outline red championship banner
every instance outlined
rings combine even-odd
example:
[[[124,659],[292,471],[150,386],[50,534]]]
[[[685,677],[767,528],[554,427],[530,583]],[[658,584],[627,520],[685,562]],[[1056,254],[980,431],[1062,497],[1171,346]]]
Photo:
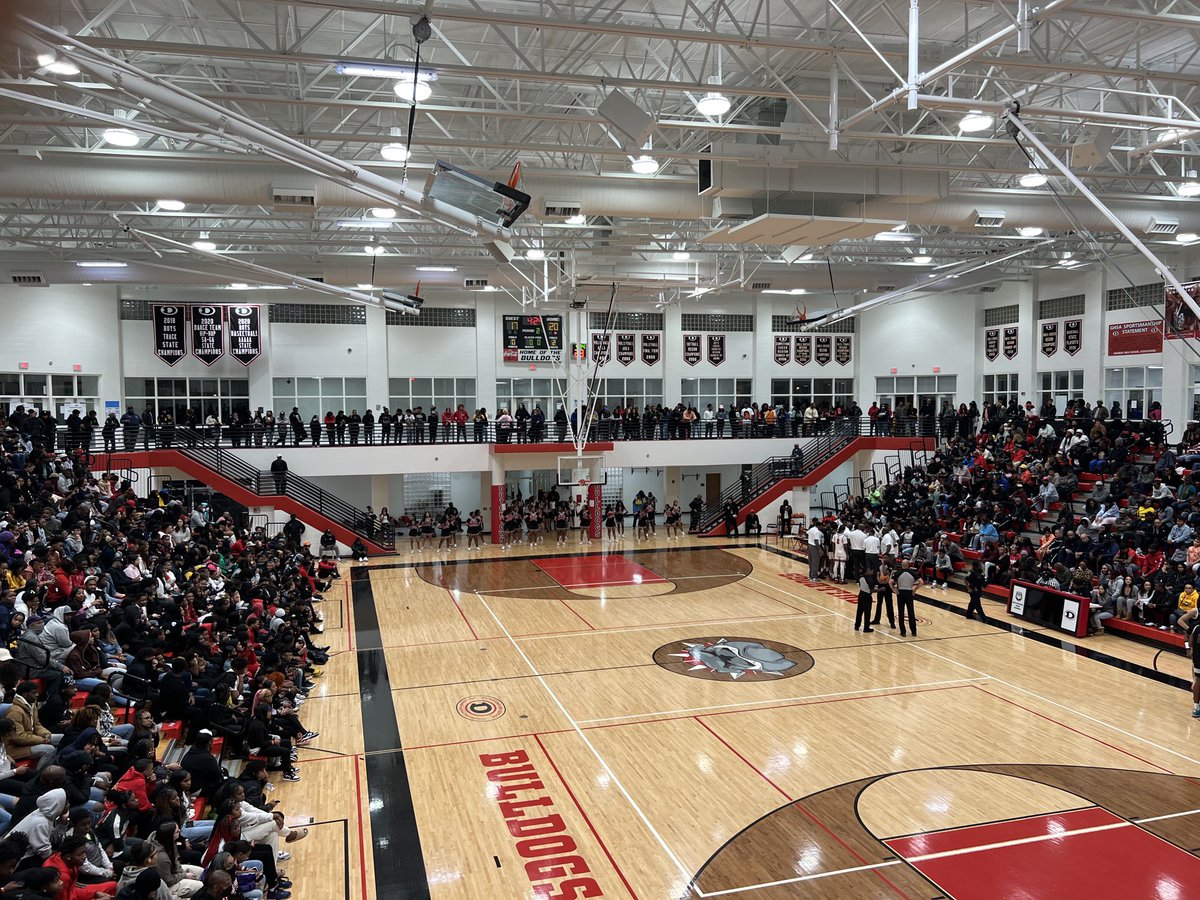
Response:
[[[1164,339],[1163,322],[1156,320],[1149,320],[1108,325],[1107,353],[1111,356],[1135,355],[1161,353]]]

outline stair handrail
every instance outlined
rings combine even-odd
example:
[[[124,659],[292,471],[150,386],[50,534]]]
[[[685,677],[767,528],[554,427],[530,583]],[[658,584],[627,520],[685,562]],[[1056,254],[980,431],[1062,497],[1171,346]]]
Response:
[[[366,512],[320,487],[302,476],[288,471],[283,481],[283,491],[278,491],[274,474],[254,467],[239,456],[222,447],[215,440],[199,430],[181,429],[187,439],[174,449],[220,475],[239,484],[255,495],[267,499],[284,495],[333,520],[353,533],[385,549],[394,549],[394,535],[387,535],[373,527]]]

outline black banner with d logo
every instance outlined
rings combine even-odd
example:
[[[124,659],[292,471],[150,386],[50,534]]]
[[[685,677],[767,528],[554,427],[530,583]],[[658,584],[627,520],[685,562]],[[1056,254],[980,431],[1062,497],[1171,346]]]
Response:
[[[191,306],[190,310],[192,354],[206,366],[211,366],[224,355],[224,306]]]
[[[261,320],[261,305],[236,305],[229,308],[229,347],[231,356],[244,366],[249,366],[261,355],[262,349],[260,324]]]
[[[152,309],[154,352],[155,356],[170,366],[174,366],[186,355],[185,336],[185,306],[154,305]]]

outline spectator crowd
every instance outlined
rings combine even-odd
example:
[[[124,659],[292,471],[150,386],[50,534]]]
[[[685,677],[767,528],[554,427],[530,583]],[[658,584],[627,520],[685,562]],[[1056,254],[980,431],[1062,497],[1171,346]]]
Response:
[[[274,792],[277,785],[300,780],[297,752],[318,736],[303,724],[303,706],[329,652],[321,643],[323,593],[338,575],[336,561],[314,557],[295,528],[272,537],[238,528],[230,516],[213,517],[205,505],[190,508],[163,492],[139,500],[129,483],[93,474],[79,442],[56,454],[53,428],[33,428],[20,407],[3,424],[0,496],[0,894],[7,898],[162,900],[184,896],[285,900],[291,893],[285,863],[308,829],[289,822]]]

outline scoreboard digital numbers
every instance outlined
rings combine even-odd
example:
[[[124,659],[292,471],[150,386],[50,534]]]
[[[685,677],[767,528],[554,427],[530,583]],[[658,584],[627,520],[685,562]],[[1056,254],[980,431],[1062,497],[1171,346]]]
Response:
[[[534,363],[560,362],[562,350],[562,316],[524,315],[504,315],[503,320],[503,358],[505,362]]]

